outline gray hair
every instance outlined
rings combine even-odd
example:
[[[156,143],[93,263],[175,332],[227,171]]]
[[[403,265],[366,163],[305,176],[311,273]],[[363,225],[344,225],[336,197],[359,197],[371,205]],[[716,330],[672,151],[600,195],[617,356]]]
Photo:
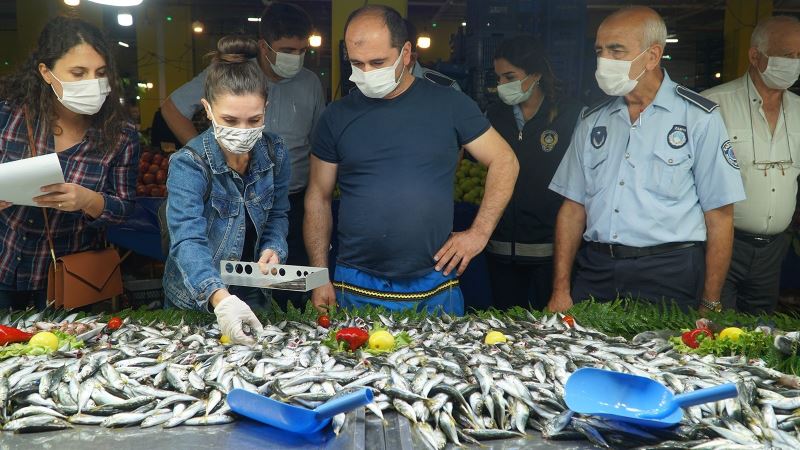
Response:
[[[638,5],[633,5],[621,8],[610,15],[607,19],[613,17],[636,11],[641,11],[650,12],[645,20],[640,25],[641,50],[643,51],[653,45],[660,45],[662,49],[666,46],[667,32],[667,27],[662,17],[655,11],[649,7]]]
[[[750,46],[757,49],[764,54],[768,51],[769,45],[770,32],[772,27],[779,24],[798,24],[800,21],[797,17],[781,15],[782,16],[773,16],[759,22],[754,29],[751,37]]]

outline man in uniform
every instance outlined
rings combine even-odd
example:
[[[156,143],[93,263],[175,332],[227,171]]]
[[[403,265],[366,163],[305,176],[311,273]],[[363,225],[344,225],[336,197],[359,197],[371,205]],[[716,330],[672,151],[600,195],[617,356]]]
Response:
[[[291,162],[291,177],[289,189],[290,210],[289,214],[288,255],[287,265],[309,265],[302,236],[304,198],[309,172],[309,157],[313,130],[325,106],[324,92],[319,78],[311,71],[303,67],[304,57],[309,45],[308,40],[312,30],[311,18],[299,6],[274,1],[262,13],[259,29],[261,55],[257,61],[268,78],[269,96],[265,119],[265,130],[275,133],[284,140],[289,151]],[[200,108],[206,74],[205,70],[196,77],[173,92],[162,106],[162,113],[169,127],[181,142],[185,143],[198,134],[190,119]],[[272,293],[282,307],[288,299],[300,303],[304,295],[277,290]]]
[[[589,297],[606,300],[624,296],[651,301],[674,301],[684,309],[700,307],[717,309],[731,254],[733,203],[745,198],[736,160],[715,103],[673,82],[660,66],[666,38],[666,27],[660,16],[648,7],[630,7],[619,10],[604,20],[598,29],[596,41],[598,85],[612,98],[583,112],[568,149],[549,187],[565,197],[556,222],[554,266],[554,291],[547,307],[560,312]],[[571,282],[571,269],[577,253],[576,274]],[[587,243],[579,252],[582,238]]]
[[[492,127],[475,103],[463,93],[409,75],[411,46],[400,13],[383,5],[368,5],[352,13],[345,26],[345,42],[357,89],[327,108],[315,132],[309,186],[306,196],[305,239],[312,265],[327,267],[332,220],[331,199],[337,180],[341,194],[338,221],[339,250],[333,283],[313,290],[313,304],[322,311],[335,302],[344,307],[379,305],[393,310],[412,309],[463,314],[464,304],[457,277],[485,246],[511,196],[519,169],[512,149]],[[454,176],[461,145],[488,169],[484,199],[473,223],[467,231],[452,233]]]
[[[723,306],[751,314],[772,313],[777,305],[782,261],[790,245],[791,235],[784,233],[791,222],[795,210],[800,168],[800,97],[786,90],[796,82],[800,73],[800,23],[796,17],[780,16],[770,18],[758,24],[753,32],[748,56],[750,63],[748,70],[741,78],[705,91],[703,95],[718,103],[740,165],[747,199],[736,204],[734,210],[734,228],[733,255],[722,293]]]

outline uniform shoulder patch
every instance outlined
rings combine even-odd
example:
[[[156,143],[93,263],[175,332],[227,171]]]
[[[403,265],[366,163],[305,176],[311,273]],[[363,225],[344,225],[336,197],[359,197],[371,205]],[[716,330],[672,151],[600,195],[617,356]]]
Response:
[[[440,73],[431,71],[427,71],[423,74],[424,78],[437,84],[445,86],[450,87],[455,83],[455,80]]]
[[[598,111],[616,99],[616,97],[607,97],[599,102],[584,109],[581,115],[581,119],[585,119],[589,116]]]
[[[708,113],[713,112],[719,105],[713,101],[681,85],[676,85],[676,94],[698,107]]]

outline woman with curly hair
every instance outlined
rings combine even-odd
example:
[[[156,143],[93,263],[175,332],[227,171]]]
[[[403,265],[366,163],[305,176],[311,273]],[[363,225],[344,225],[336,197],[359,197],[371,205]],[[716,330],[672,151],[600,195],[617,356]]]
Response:
[[[121,89],[108,43],[100,31],[91,24],[76,18],[57,17],[48,22],[39,36],[37,47],[25,62],[10,75],[0,80],[0,164],[32,156],[29,142],[33,140],[36,154],[57,153],[66,182],[42,187],[42,194],[34,199],[41,208],[15,205],[5,201],[0,191],[0,308],[20,308],[32,303],[40,308],[44,308],[48,268],[52,261],[50,247],[45,230],[45,220],[49,221],[55,257],[97,248],[101,245],[104,225],[122,222],[133,211],[139,152],[138,135],[133,125],[125,119],[120,99]],[[34,134],[29,141],[28,125]]]

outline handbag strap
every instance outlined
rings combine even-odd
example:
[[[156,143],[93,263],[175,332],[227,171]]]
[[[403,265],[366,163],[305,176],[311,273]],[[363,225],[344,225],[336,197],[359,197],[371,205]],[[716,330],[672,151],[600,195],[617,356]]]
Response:
[[[23,107],[23,112],[25,119],[30,150],[31,152],[31,157],[35,157],[38,153],[36,149],[33,130],[27,108],[27,106]],[[50,226],[49,225],[49,219],[45,208],[43,206],[41,209],[43,215],[45,228],[45,232],[48,243],[53,264],[56,264],[56,259]]]

